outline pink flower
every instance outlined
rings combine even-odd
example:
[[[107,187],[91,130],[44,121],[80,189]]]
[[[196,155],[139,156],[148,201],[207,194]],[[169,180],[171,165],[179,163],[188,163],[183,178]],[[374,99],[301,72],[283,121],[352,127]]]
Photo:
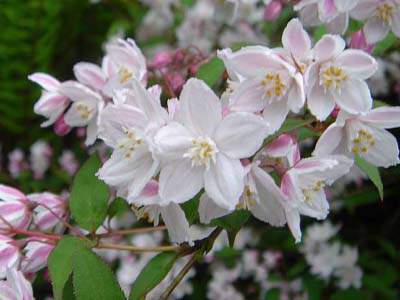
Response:
[[[55,246],[51,244],[47,244],[45,240],[37,241],[37,238],[27,242],[26,246],[24,248],[24,256],[22,262],[22,269],[24,273],[36,273],[47,266],[47,260],[50,253],[54,248]]]
[[[80,62],[74,65],[73,70],[75,76],[79,82],[90,87],[91,88],[96,91],[101,92],[105,85],[107,80],[107,76],[103,70],[98,66],[94,64],[85,62]]]
[[[39,140],[33,144],[30,148],[30,153],[31,151],[30,157],[31,169],[33,173],[35,179],[42,179],[45,173],[49,167],[51,162],[51,158],[53,153],[52,149],[45,141]]]
[[[395,128],[400,126],[400,107],[380,107],[363,114],[352,115],[344,112],[340,112],[335,123],[329,126],[318,140],[316,147],[313,155],[342,154],[352,158],[355,153],[374,165],[381,167],[388,167],[399,163],[399,151],[396,138],[385,129]]]
[[[374,45],[371,45],[367,43],[364,33],[362,30],[360,30],[352,34],[350,44],[350,48],[359,49],[360,49],[370,54],[371,54],[374,48]]]
[[[6,276],[6,272],[8,268],[13,268],[18,267],[21,258],[20,251],[19,247],[16,244],[14,240],[7,236],[1,235],[0,233],[0,279],[5,277]],[[0,288],[0,296],[1,294],[2,288],[1,290]],[[1,285],[1,280],[0,283]]]
[[[63,115],[61,115],[54,124],[54,128],[53,129],[55,133],[59,136],[63,136],[69,133],[71,129],[71,127],[65,123],[65,120]]]
[[[400,37],[400,6],[398,0],[365,0],[360,2],[351,12],[351,16],[356,19],[365,21],[363,29],[367,43],[372,44],[384,39],[390,30],[398,37]]]
[[[170,64],[173,60],[173,54],[168,51],[163,51],[156,53],[156,54],[151,62],[149,62],[149,68],[156,69],[161,69],[165,67]]]
[[[67,96],[60,92],[59,89],[61,84],[58,80],[51,76],[43,73],[35,73],[28,76],[28,79],[40,85],[43,89],[42,94],[40,98],[35,104],[34,108],[34,112],[47,118],[48,120],[41,125],[44,127],[52,125],[62,114],[65,110],[69,104],[69,100]]]
[[[324,35],[317,43],[314,48],[314,63],[310,65],[305,74],[307,101],[308,107],[314,116],[321,120],[325,120],[333,110],[336,104],[343,110],[352,113],[366,112],[372,107],[372,100],[370,91],[365,81],[374,74],[377,69],[378,65],[375,59],[367,53],[357,49],[350,49],[344,50],[345,46],[344,40],[340,36]]]
[[[0,281],[0,299],[15,300],[34,300],[32,288],[30,282],[26,280],[22,273],[23,272],[18,271],[14,268],[8,268],[6,271],[6,277],[7,277],[5,281]]]
[[[74,153],[72,151],[68,150],[64,150],[61,155],[58,161],[62,169],[67,172],[70,176],[73,176],[75,174],[79,167],[79,163],[76,158]]]
[[[17,148],[8,154],[9,163],[8,166],[8,170],[13,178],[18,178],[23,171],[27,170],[29,166],[25,160],[25,157],[23,152],[21,149]]]
[[[161,165],[159,193],[164,203],[181,203],[191,199],[204,187],[207,194],[220,206],[227,209],[234,209],[243,191],[244,185],[244,169],[239,160],[253,155],[260,146],[267,133],[267,127],[261,117],[248,113],[242,113],[233,112],[222,119],[222,106],[220,101],[213,92],[204,82],[192,78],[184,86],[180,97],[179,122],[173,121],[159,130],[155,137],[155,143],[158,149],[160,157],[165,160],[165,164]]]
[[[277,0],[272,0],[272,1],[268,3],[265,7],[263,16],[265,21],[273,21],[277,19],[280,15],[282,10],[282,5],[281,1]]]
[[[33,203],[36,204],[33,217],[34,223],[40,230],[45,231],[49,231],[54,230],[57,225],[63,226],[62,220],[66,219],[68,215],[67,205],[67,201],[63,198],[57,195],[47,192],[42,193],[30,194],[26,197]]]
[[[26,229],[30,223],[31,217],[30,203],[26,196],[18,190],[11,187],[0,184],[0,216],[8,222],[7,224],[0,220],[0,232],[3,231],[7,232],[12,230],[9,225],[16,229]]]

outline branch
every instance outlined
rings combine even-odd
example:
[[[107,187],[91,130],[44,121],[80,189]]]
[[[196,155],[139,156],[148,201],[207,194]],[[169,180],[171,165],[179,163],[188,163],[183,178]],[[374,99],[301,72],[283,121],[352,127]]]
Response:
[[[181,246],[175,246],[171,245],[167,246],[142,247],[139,247],[127,245],[113,244],[103,243],[99,243],[99,244],[95,246],[95,248],[102,249],[111,249],[118,250],[127,251],[135,253],[156,252],[181,251]]]
[[[166,226],[156,226],[158,227],[154,227],[136,228],[120,230],[110,231],[106,233],[100,234],[95,235],[100,238],[113,236],[118,235],[122,235],[139,234],[152,232],[157,231],[161,231],[166,229]]]

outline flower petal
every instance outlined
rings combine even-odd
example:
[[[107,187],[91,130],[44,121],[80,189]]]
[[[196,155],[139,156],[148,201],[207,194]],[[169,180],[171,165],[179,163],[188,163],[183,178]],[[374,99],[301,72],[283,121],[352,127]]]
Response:
[[[344,49],[345,47],[345,42],[340,36],[336,35],[332,35],[326,34],[328,35],[325,35],[318,41],[314,47],[314,52],[316,61],[320,62],[328,60],[333,58],[340,54]]]
[[[74,102],[64,116],[65,123],[70,126],[76,127],[80,127],[88,125],[90,121],[95,115],[97,112],[97,108],[96,103],[90,102],[85,102],[79,101],[81,102]]]
[[[363,30],[366,40],[368,44],[374,44],[379,41],[385,38],[385,37],[388,33],[390,29],[390,28],[387,24],[376,17],[375,17],[368,19],[364,25]]]
[[[22,200],[26,199],[26,196],[20,191],[19,190],[12,187],[1,184],[0,185],[0,200],[9,201],[15,201]]]
[[[203,224],[209,224],[213,219],[221,217],[231,212],[231,211],[224,208],[219,207],[206,193],[203,193],[200,198],[200,200],[198,210],[200,222]]]
[[[216,130],[214,137],[216,143],[219,151],[220,151],[232,158],[245,158],[254,154],[260,147],[267,134],[268,128],[262,118],[253,114],[242,112],[234,112],[226,116],[219,125]]]
[[[354,79],[347,79],[343,84],[340,91],[334,91],[334,97],[338,105],[344,110],[350,113],[357,114],[361,112],[366,112],[370,110],[373,102],[368,86],[365,81]]]
[[[333,34],[339,34],[343,35],[346,31],[348,27],[349,20],[349,16],[348,12],[344,12],[346,13],[340,13],[333,19],[328,23],[326,24],[328,32],[329,32]]]
[[[272,102],[272,103],[267,104],[263,112],[263,117],[265,121],[269,126],[269,134],[275,133],[281,126],[285,120],[289,112],[288,104],[286,100],[287,99],[280,99],[282,100]]]
[[[206,170],[204,176],[205,190],[209,197],[219,206],[229,210],[233,210],[237,204],[244,188],[244,170],[239,160],[229,158],[218,152],[215,164],[211,164],[209,170]]]
[[[181,243],[190,241],[189,228],[189,224],[186,218],[184,211],[180,207],[180,206],[175,203],[171,203],[165,207],[161,207],[161,215],[165,224],[167,228],[170,239],[174,243]]]
[[[314,156],[320,156],[329,154],[336,153],[335,151],[345,138],[345,132],[343,126],[340,126],[335,123],[334,123],[328,127],[323,133],[320,137],[317,142],[314,150],[313,153]]]
[[[106,77],[101,68],[98,66],[94,64],[85,62],[81,62],[74,65],[73,70],[74,74],[78,81],[91,87],[98,90],[101,90],[106,82]]]
[[[264,107],[266,102],[264,98],[265,92],[265,87],[261,85],[259,80],[248,79],[240,83],[234,90],[230,98],[229,108],[233,111],[246,112],[257,112],[262,111]]]
[[[359,117],[359,120],[370,123],[372,127],[373,126],[381,128],[389,128],[387,129],[393,128],[400,127],[400,107],[393,107],[383,106],[370,111],[366,114]]]
[[[47,74],[43,73],[34,73],[30,75],[29,74],[28,79],[40,85],[41,87],[47,91],[52,92],[56,92],[60,85],[59,81],[53,77]]]
[[[347,49],[340,54],[336,59],[336,63],[339,63],[342,67],[346,74],[350,75],[350,77],[357,79],[364,80],[370,77],[375,73],[378,68],[378,65],[376,61],[372,56],[361,50],[357,49]]]
[[[303,28],[303,26],[299,20],[296,18],[290,21],[286,26],[283,32],[282,37],[282,43],[285,49],[291,52],[295,59],[300,59],[305,58],[308,54],[311,48],[311,43],[310,38],[307,32]]]
[[[334,98],[330,92],[325,93],[324,88],[317,83],[316,83],[311,90],[307,96],[307,101],[308,107],[313,115],[320,121],[324,121],[329,115],[333,111],[335,104]]]

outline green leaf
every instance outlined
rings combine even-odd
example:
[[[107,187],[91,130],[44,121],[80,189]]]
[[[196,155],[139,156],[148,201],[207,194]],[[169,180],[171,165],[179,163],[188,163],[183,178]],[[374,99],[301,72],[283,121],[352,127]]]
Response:
[[[197,195],[190,200],[182,204],[181,203],[181,208],[182,208],[188,221],[190,225],[194,223],[199,217],[198,212],[199,201],[202,193],[204,192],[202,191],[200,191]]]
[[[81,227],[89,231],[95,231],[103,222],[107,214],[108,203],[108,190],[107,185],[96,177],[96,173],[101,165],[100,159],[95,154],[87,160],[78,172],[74,179],[70,197],[70,208],[73,217]]]
[[[367,174],[367,175],[376,187],[379,193],[380,199],[383,200],[383,185],[378,168],[374,166],[361,157],[356,155],[355,157],[355,161],[358,167]]]
[[[373,55],[376,56],[380,56],[382,55],[397,42],[397,38],[391,31],[386,37],[386,38],[381,41],[377,43],[373,51]]]
[[[90,250],[86,248],[80,248],[73,257],[73,284],[76,297],[77,300],[125,300],[124,295],[116,280],[116,279],[111,270],[99,257]]]
[[[144,300],[147,293],[150,291],[161,282],[171,269],[178,258],[180,254],[173,252],[164,252],[159,254],[150,260],[148,264],[144,267],[139,275],[133,284],[132,287],[129,299],[132,300]]]
[[[385,102],[380,100],[376,100],[376,98],[373,102],[373,107],[376,108],[384,106],[388,106],[390,105]]]
[[[197,72],[196,77],[202,80],[211,87],[215,85],[222,76],[224,72],[225,68],[224,63],[218,57],[214,57],[209,61],[205,64],[201,65]]]
[[[123,199],[119,197],[117,197],[110,205],[108,209],[108,215],[111,220],[114,216],[117,216],[122,214],[128,211],[130,211],[130,207],[128,203]]]
[[[72,272],[72,267],[73,257],[77,248],[80,247],[85,247],[84,242],[79,239],[75,237],[66,237],[60,240],[55,248],[49,256],[48,261],[48,266],[53,287],[53,292],[55,300],[62,300],[64,287],[69,279]]]
[[[63,294],[63,300],[76,300],[76,298],[74,294],[73,286],[72,281],[72,276],[70,276],[67,282],[64,287]]]
[[[348,290],[343,290],[335,292],[332,296],[332,300],[367,300],[371,299],[370,295],[368,295],[366,291],[364,291],[353,289],[346,289]]]

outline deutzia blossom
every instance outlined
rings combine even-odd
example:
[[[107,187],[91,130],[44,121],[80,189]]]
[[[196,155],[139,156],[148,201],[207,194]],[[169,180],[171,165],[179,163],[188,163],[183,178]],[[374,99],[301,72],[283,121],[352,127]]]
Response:
[[[220,206],[227,209],[234,209],[244,188],[244,169],[239,160],[253,155],[260,146],[267,133],[268,128],[260,117],[252,114],[241,112],[230,113],[222,119],[222,106],[220,101],[211,89],[202,81],[195,79],[190,79],[184,86],[180,97],[179,122],[173,121],[159,131],[155,138],[161,156],[165,158],[165,162],[161,169],[160,176],[160,196],[166,203],[171,202],[182,203],[192,198],[204,187],[207,194]]]
[[[47,266],[47,260],[49,255],[55,246],[46,242],[46,240],[39,240],[31,239],[24,248],[24,254],[22,262],[22,268],[25,273],[35,273]]]
[[[25,195],[17,189],[7,186],[0,184],[0,215],[6,222],[0,219],[0,232],[3,230],[7,232],[11,230],[10,225],[14,228],[19,229],[26,229],[28,226],[31,219],[32,214],[29,205],[29,201]]]
[[[165,109],[161,107],[160,100],[161,89],[157,87],[146,90],[139,82],[134,80],[132,83],[132,89],[119,91],[114,98],[114,104],[109,104],[101,115],[101,122],[99,136],[106,144],[114,149],[110,159],[106,162],[98,172],[98,177],[111,186],[116,187],[119,195],[125,196],[128,201],[137,196],[151,178],[158,172],[159,164],[158,159],[154,154],[153,138],[158,129],[166,123],[168,119],[168,115]]]
[[[343,34],[346,32],[349,21],[349,13],[357,4],[361,0],[302,0],[294,6],[294,10],[300,11],[299,15],[302,21],[305,26],[316,26],[322,23],[326,24],[328,31],[332,33]]]
[[[16,244],[14,240],[7,236],[0,234],[0,279],[5,277],[6,276],[6,272],[8,268],[13,268],[18,267],[21,257],[20,250],[18,246]],[[1,288],[0,291],[1,293]]]
[[[329,126],[318,140],[313,155],[338,154],[343,154],[351,157],[355,154],[359,155],[372,164],[381,167],[388,167],[399,163],[399,151],[396,138],[385,129],[395,128],[400,126],[400,107],[380,107],[363,114],[353,115],[344,112],[340,112],[335,123]]]
[[[294,164],[284,175],[281,182],[281,189],[288,199],[286,206],[286,216],[289,227],[297,242],[301,240],[300,219],[300,214],[315,218],[321,220],[326,218],[329,211],[329,207],[324,190],[325,185],[331,185],[334,181],[348,172],[353,163],[352,161],[344,156],[335,155],[325,156],[306,158],[294,162]]]
[[[33,295],[32,287],[29,281],[26,280],[22,273],[23,272],[18,271],[14,268],[10,269],[7,269],[6,275],[7,277],[5,281],[0,281],[0,299],[9,300],[33,300],[35,299]]]
[[[268,48],[259,46],[247,46],[233,53],[229,48],[218,52],[218,56],[224,61],[225,65],[232,79],[239,79],[240,83],[234,90],[230,98],[229,109],[234,111],[258,112],[263,111],[264,120],[269,123],[271,133],[279,129],[286,117],[289,111],[298,112],[304,104],[305,100],[303,81],[301,73],[297,71],[296,67],[292,65]]]
[[[39,140],[33,144],[30,148],[31,155],[30,156],[31,167],[35,179],[39,179],[43,178],[45,172],[46,172],[50,165],[51,161],[51,157],[53,153],[52,149],[49,144],[42,140]]]
[[[361,0],[351,13],[351,16],[356,19],[365,21],[363,29],[366,39],[369,44],[375,43],[385,38],[390,30],[398,37],[400,37],[400,2],[397,0]]]
[[[344,50],[345,46],[345,42],[341,37],[332,35],[324,35],[316,44],[314,48],[314,63],[307,70],[305,76],[307,99],[308,108],[320,121],[325,120],[333,110],[336,103],[341,108],[351,113],[355,113],[368,111],[372,105],[372,100],[370,92],[365,80],[373,75],[378,66],[374,58],[368,54],[358,49],[350,49]]]

